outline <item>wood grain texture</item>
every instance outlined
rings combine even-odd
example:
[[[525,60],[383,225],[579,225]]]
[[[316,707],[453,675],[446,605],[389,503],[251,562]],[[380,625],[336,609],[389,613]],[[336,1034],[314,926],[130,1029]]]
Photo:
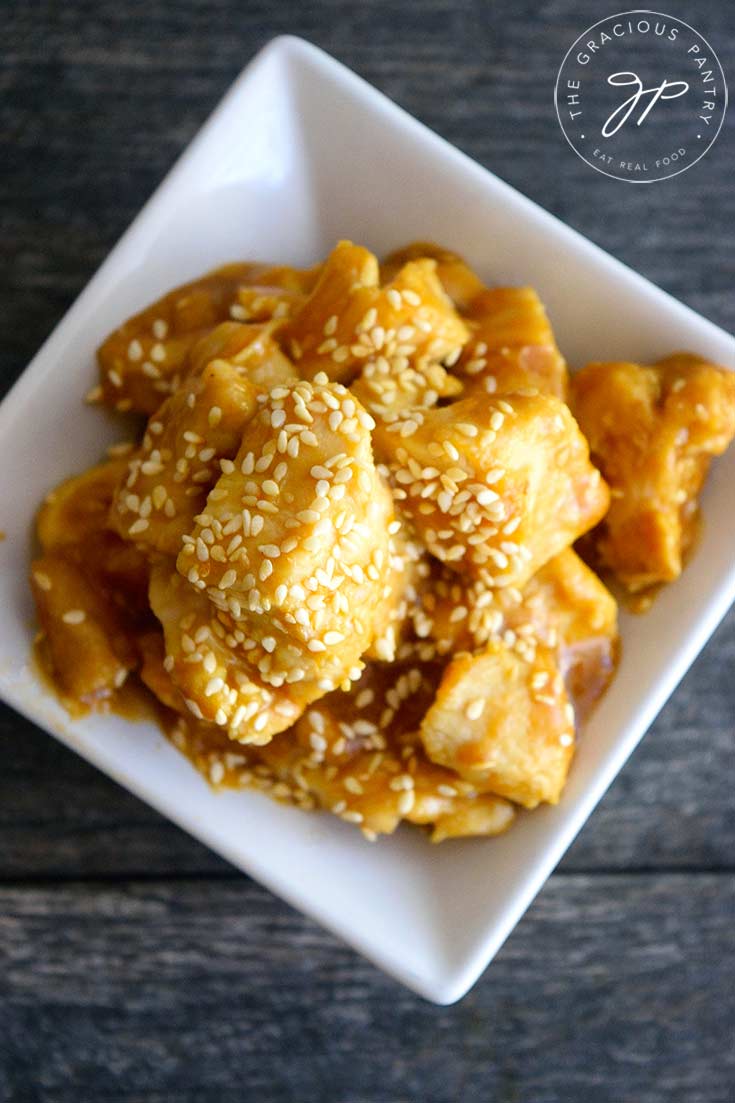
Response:
[[[40,1103],[75,1103],[79,1100],[172,1103],[234,1103],[243,1099],[284,1103],[331,1100],[347,1103],[589,1103],[672,1103],[729,1103],[735,1065],[728,1022],[735,1011],[733,992],[722,989],[717,977],[733,965],[732,929],[721,903],[735,904],[735,884],[710,875],[617,876],[559,876],[545,888],[484,979],[462,1003],[450,1008],[431,1007],[382,975],[335,940],[252,883],[70,885],[51,893],[38,889],[0,889],[0,975],[7,1100],[32,1098]],[[22,1094],[32,1072],[34,1096]]]
[[[735,614],[729,615],[485,978],[458,1007],[438,1010],[411,996],[8,709],[0,716],[0,1102],[89,1100],[305,1103],[582,1103],[723,1103],[731,1098],[733,989],[733,738],[735,722]],[[552,93],[558,65],[577,33],[615,9],[609,0],[424,0],[408,5],[389,0],[236,3],[232,0],[17,1],[4,12],[0,108],[0,233],[9,262],[0,271],[5,336],[0,345],[0,394],[12,383],[247,60],[275,33],[300,33],[333,54],[451,141],[587,236],[723,327],[735,328],[735,192],[731,184],[735,115],[731,110],[717,143],[699,166],[660,185],[633,188],[594,173],[569,151],[555,120]],[[666,10],[695,25],[716,47],[726,72],[735,73],[735,5],[667,0]]]

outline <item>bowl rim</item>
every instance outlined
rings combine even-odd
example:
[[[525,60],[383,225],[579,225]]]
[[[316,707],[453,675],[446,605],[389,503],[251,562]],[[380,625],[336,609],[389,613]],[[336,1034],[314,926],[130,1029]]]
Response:
[[[69,731],[50,723],[40,708],[35,712],[0,672],[0,693],[12,706],[180,826],[343,939],[385,971],[434,1003],[449,1004],[460,998],[478,978],[525,911],[675,687],[735,599],[735,554],[729,573],[722,578],[677,657],[644,700],[638,714],[588,788],[575,813],[553,841],[535,859],[502,922],[489,921],[485,933],[459,969],[418,977],[401,970],[389,953],[384,954],[335,920],[328,910],[304,904],[296,885],[270,871],[265,860],[244,862],[241,854],[199,824],[193,827],[185,812],[153,788],[131,780],[111,768],[104,755],[80,748]],[[123,248],[130,248],[163,208],[172,185],[188,170],[229,104],[238,99],[274,57],[315,67],[328,83],[351,89],[371,110],[384,117],[390,125],[420,136],[438,158],[487,185],[488,180],[539,225],[566,239],[575,249],[631,282],[652,306],[674,307],[716,341],[731,339],[725,331],[660,289],[528,199],[417,120],[339,62],[304,39],[285,34],[270,41],[252,59],[225,94],[68,310],[0,404],[0,433],[14,416],[14,407],[29,396],[49,349],[68,328],[78,324],[100,284],[117,264]]]

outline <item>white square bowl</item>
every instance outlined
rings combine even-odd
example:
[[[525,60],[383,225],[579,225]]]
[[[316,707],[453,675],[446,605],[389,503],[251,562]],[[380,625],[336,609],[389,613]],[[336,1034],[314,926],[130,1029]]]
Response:
[[[32,362],[0,409],[0,524],[7,534],[0,546],[0,689],[8,702],[220,854],[339,935],[382,968],[431,1001],[449,1004],[467,991],[500,947],[735,597],[735,451],[716,465],[704,496],[705,532],[684,579],[665,591],[645,618],[622,617],[623,657],[616,680],[584,731],[562,803],[521,816],[509,833],[499,839],[456,841],[432,848],[418,831],[404,830],[371,846],[356,830],[326,815],[306,815],[254,793],[215,793],[153,726],[105,716],[72,721],[36,677],[29,659],[35,619],[26,581],[34,512],[43,494],[60,479],[93,463],[120,433],[119,424],[80,402],[95,379],[94,349],[122,319],[172,286],[233,258],[261,258],[306,265],[323,256],[339,237],[350,237],[381,253],[414,239],[433,239],[462,253],[490,284],[533,283],[547,305],[562,349],[574,366],[593,358],[654,359],[682,347],[733,366],[733,339],[582,238],[423,127],[327,55],[297,38],[279,38],[247,68]]]

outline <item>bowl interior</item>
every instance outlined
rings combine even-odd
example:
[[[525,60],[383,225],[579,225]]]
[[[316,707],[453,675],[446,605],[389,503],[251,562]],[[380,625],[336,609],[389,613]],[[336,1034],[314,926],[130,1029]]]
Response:
[[[562,803],[521,817],[508,835],[496,840],[455,841],[433,849],[417,831],[405,831],[371,846],[352,828],[325,816],[308,816],[252,793],[214,794],[155,729],[113,717],[71,722],[36,678],[28,656],[35,623],[26,581],[34,511],[43,494],[57,481],[97,460],[106,445],[125,436],[125,423],[81,405],[81,397],[94,381],[94,348],[129,313],[177,283],[228,260],[257,257],[307,265],[325,254],[339,237],[350,237],[381,253],[414,239],[433,239],[463,253],[489,283],[531,283],[548,306],[561,348],[572,364],[618,357],[645,360],[685,347],[732,366],[733,344],[729,336],[629,271],[433,135],[331,59],[296,39],[273,42],[245,72],[59,326],[0,410],[0,474],[6,538],[0,545],[0,601],[5,612],[0,631],[0,689],[9,701],[164,813],[337,933],[421,994],[443,1003],[459,997],[476,978],[534,895],[735,596],[735,512],[732,508],[735,451],[716,465],[704,498],[705,525],[700,545],[685,577],[661,596],[647,617],[622,617],[623,651],[618,677],[585,730]]]

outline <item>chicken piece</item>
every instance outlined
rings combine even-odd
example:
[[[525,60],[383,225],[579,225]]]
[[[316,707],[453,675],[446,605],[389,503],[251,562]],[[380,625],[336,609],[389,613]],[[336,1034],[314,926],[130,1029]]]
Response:
[[[343,387],[321,375],[310,381],[274,388],[245,433],[236,461],[226,464],[178,558],[178,570],[218,608],[229,612],[245,636],[248,660],[261,679],[271,685],[317,680],[323,694],[360,672],[359,659],[372,640],[390,565],[388,530],[393,521],[392,501],[373,464],[370,437],[373,421]]]
[[[182,694],[175,685],[166,667],[166,654],[164,637],[159,625],[158,630],[146,632],[138,638],[137,643],[141,663],[138,673],[141,681],[154,695],[158,702],[174,712],[188,715]]]
[[[618,646],[617,603],[602,582],[569,547],[542,566],[521,591],[511,587],[498,590],[487,587],[481,581],[461,576],[438,563],[420,586],[419,601],[414,604],[412,617],[414,630],[420,639],[433,639],[437,657],[461,650],[475,652],[482,649],[492,640],[501,640],[522,658],[532,663],[538,644],[554,651],[579,721],[587,716],[613,675]]]
[[[111,523],[121,535],[146,551],[176,556],[181,549],[183,536],[193,528],[196,517],[204,507],[209,492],[220,472],[220,460],[234,458],[240,446],[244,427],[257,410],[258,389],[226,361],[214,360],[197,376],[193,376],[167,400],[149,421],[141,448],[129,462],[128,475],[120,482],[110,515]]]
[[[428,258],[436,261],[436,273],[446,293],[460,312],[465,312],[475,297],[485,289],[481,280],[460,256],[440,246],[427,242],[416,242],[395,251],[384,260],[381,266],[381,281],[388,284],[403,266],[409,262]]]
[[[257,272],[253,273],[256,282],[241,285],[237,291],[236,302],[230,308],[230,316],[244,322],[257,322],[278,321],[290,318],[303,303],[306,296],[312,291],[321,270],[321,264],[309,269],[299,269],[283,266],[259,266]]]
[[[469,335],[465,324],[454,310],[437,277],[433,260],[413,261],[405,265],[389,285],[380,289],[378,261],[368,250],[343,241],[329,255],[312,294],[298,313],[280,332],[280,340],[303,376],[311,379],[322,370],[332,379],[347,383],[373,362],[377,365],[374,380],[385,380],[425,361],[439,362],[455,354]]]
[[[414,364],[396,366],[397,360],[381,356],[366,362],[360,375],[351,385],[350,390],[366,409],[377,419],[392,421],[404,410],[416,408],[430,408],[436,405],[440,398],[457,397],[463,390],[462,383],[447,372],[443,365],[428,358],[422,358]]]
[[[190,367],[192,374],[199,374],[212,360],[223,360],[233,367],[259,390],[267,391],[278,384],[295,382],[299,377],[292,363],[283,353],[274,338],[274,326],[270,324],[260,325],[245,325],[234,322],[224,322],[217,326],[198,341],[193,347],[190,354]]]
[[[578,724],[584,720],[613,677],[618,650],[617,603],[599,578],[569,547],[544,565],[527,584],[523,591],[522,601],[506,611],[506,623],[519,639],[528,643],[536,639],[556,648],[559,666],[574,707]]]
[[[469,573],[491,587],[522,586],[538,568],[599,521],[608,506],[608,491],[597,470],[591,466],[586,442],[567,407],[556,398],[539,394],[503,398],[476,394],[443,408],[411,412],[411,417],[386,425],[377,424],[373,439],[377,454],[387,462],[396,501],[428,551],[456,571]]]
[[[188,357],[193,345],[218,323],[228,319],[240,284],[256,281],[264,266],[245,264],[234,264],[220,268],[197,280],[173,290],[126,322],[106,339],[97,353],[100,374],[101,398],[104,403],[120,411],[130,411],[151,415],[159,408],[165,396],[174,393],[188,372]]]
[[[163,626],[166,655],[163,666],[183,698],[185,706],[196,719],[216,724],[234,741],[245,744],[264,744],[275,734],[288,728],[300,714],[308,700],[298,703],[291,693],[265,685],[255,677],[246,656],[243,633],[239,632],[228,613],[216,610],[210,601],[175,572],[171,561],[163,560],[152,567],[149,604]]]
[[[421,724],[421,739],[429,758],[479,787],[533,809],[541,801],[556,803],[564,786],[574,747],[574,715],[552,650],[537,646],[533,662],[523,659],[498,639],[477,655],[460,654],[446,667],[435,700]]]
[[[472,333],[454,369],[475,390],[488,394],[503,394],[536,390],[566,401],[568,389],[568,373],[565,361],[560,352],[543,305],[536,292],[531,287],[509,288],[484,289],[474,299],[466,311]]]
[[[108,699],[124,682],[128,673],[136,664],[135,652],[112,603],[98,590],[94,588],[76,565],[58,553],[49,553],[33,561],[31,569],[31,583],[42,633],[42,654],[48,665],[50,673],[64,695],[81,705],[92,706]]]
[[[601,565],[608,567],[631,592],[677,579],[696,532],[697,498],[709,468],[711,457],[723,453],[735,434],[735,374],[688,354],[678,354],[651,366],[622,362],[589,364],[573,378],[573,406],[581,426],[590,443],[592,454],[611,486],[612,502],[604,522],[593,536],[596,555]]]
[[[147,597],[148,569],[145,557],[135,548],[121,539],[108,525],[108,516],[116,487],[127,470],[127,461],[119,459],[98,465],[65,481],[48,494],[36,518],[38,537],[44,552],[60,554],[80,569],[94,590],[102,590],[107,600],[124,612],[124,618],[132,627],[149,618]]]
[[[243,282],[238,290],[238,299],[242,293],[252,290],[272,291],[305,297],[311,293],[321,273],[323,265],[319,263],[309,268],[297,268],[292,266],[262,263],[252,265],[249,279]]]
[[[376,610],[373,639],[365,654],[366,658],[389,662],[395,659],[398,645],[410,629],[412,621],[412,611],[418,598],[419,588],[422,580],[429,572],[427,557],[419,544],[409,538],[404,526],[395,520],[389,527],[389,566],[381,599]]]
[[[257,755],[272,771],[276,780],[290,788],[285,797],[300,789],[315,798],[318,804],[350,823],[358,824],[368,837],[393,832],[402,820],[423,825],[436,824],[436,840],[454,834],[498,834],[509,826],[514,814],[512,806],[500,798],[479,796],[474,787],[451,772],[428,761],[416,733],[423,714],[431,703],[440,667],[371,663],[348,692],[335,691],[311,707],[291,731],[278,736]]]
[[[48,494],[38,513],[36,520],[38,538],[45,551],[64,549],[69,552],[79,545],[87,545],[90,540],[96,540],[107,527],[107,515],[117,484],[128,468],[125,459],[117,459],[95,466],[74,477],[67,479]]]

